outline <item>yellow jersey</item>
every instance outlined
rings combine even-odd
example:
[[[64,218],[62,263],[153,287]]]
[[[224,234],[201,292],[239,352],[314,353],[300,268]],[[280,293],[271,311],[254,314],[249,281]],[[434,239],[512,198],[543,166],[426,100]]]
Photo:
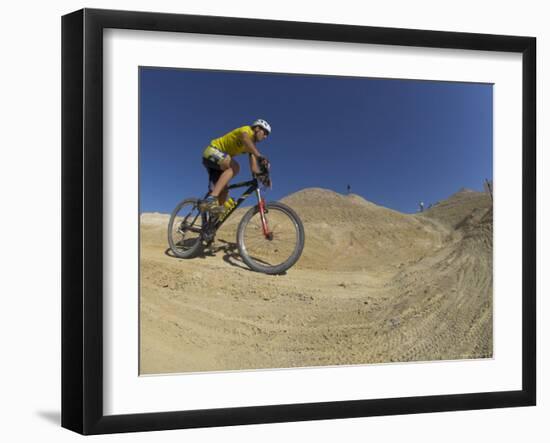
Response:
[[[254,136],[254,132],[251,127],[247,125],[237,128],[226,134],[221,137],[214,139],[209,144],[221,151],[226,153],[232,156],[238,155],[243,153],[245,148],[244,144],[240,135],[244,132],[248,133],[252,140]]]

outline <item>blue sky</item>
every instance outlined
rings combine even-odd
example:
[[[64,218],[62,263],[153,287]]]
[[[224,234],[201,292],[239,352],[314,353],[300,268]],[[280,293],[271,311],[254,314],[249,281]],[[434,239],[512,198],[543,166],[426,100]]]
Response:
[[[180,199],[191,196],[202,196],[207,188],[207,174],[201,163],[201,153],[211,140],[258,118],[265,118],[273,128],[272,135],[257,146],[272,164],[273,189],[266,194],[267,200],[276,200],[306,187],[323,187],[345,194],[348,183],[353,192],[377,204],[406,213],[416,212],[420,200],[427,205],[446,198],[463,187],[482,191],[484,178],[492,179],[493,85],[484,84],[238,72],[189,70],[141,67],[140,72],[140,212],[170,212]],[[247,155],[235,157],[241,166],[241,172],[233,182],[250,178]]]

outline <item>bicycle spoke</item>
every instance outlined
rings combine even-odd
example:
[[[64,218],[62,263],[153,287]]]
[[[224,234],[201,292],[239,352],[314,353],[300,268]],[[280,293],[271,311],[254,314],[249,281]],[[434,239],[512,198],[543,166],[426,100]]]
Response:
[[[173,213],[169,228],[169,240],[170,246],[175,254],[181,257],[186,256],[191,251],[195,250],[199,242],[201,242],[202,230],[202,219],[197,205],[191,200],[182,203],[175,213]]]
[[[263,265],[276,266],[286,261],[294,252],[298,239],[298,232],[295,225],[285,212],[272,208],[266,215],[266,220],[271,237],[267,238],[264,234],[260,214],[255,214],[248,224],[244,233],[244,241],[247,252],[252,260],[254,260]]]

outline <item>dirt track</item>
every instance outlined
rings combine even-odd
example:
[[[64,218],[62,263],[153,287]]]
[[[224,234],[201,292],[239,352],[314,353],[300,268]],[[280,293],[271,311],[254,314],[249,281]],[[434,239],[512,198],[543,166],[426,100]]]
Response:
[[[171,257],[167,250],[166,230],[168,214],[143,214],[141,220],[141,287],[140,310],[141,355],[140,368],[142,374],[309,366],[448,359],[483,358],[492,357],[492,209],[490,196],[472,191],[462,191],[420,215],[406,215],[375,205],[355,195],[344,196],[327,190],[311,188],[282,199],[302,217],[306,233],[306,245],[300,261],[283,276],[270,276],[252,272],[241,262],[235,243],[236,225],[240,218],[237,213],[219,233],[213,249],[195,259],[184,260]],[[319,213],[319,200],[332,211],[328,214]]]

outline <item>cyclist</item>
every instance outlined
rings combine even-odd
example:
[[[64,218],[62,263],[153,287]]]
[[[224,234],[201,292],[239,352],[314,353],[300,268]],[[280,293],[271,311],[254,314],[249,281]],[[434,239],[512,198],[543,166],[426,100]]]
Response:
[[[223,212],[228,192],[227,187],[230,180],[239,173],[240,167],[234,157],[248,152],[251,171],[255,174],[261,174],[260,165],[268,165],[267,159],[261,155],[257,148],[256,144],[264,140],[271,132],[271,127],[268,122],[262,119],[257,119],[251,125],[247,125],[237,128],[222,136],[211,141],[209,146],[203,151],[202,162],[208,171],[210,192],[206,199],[199,206],[200,210],[216,214]]]

